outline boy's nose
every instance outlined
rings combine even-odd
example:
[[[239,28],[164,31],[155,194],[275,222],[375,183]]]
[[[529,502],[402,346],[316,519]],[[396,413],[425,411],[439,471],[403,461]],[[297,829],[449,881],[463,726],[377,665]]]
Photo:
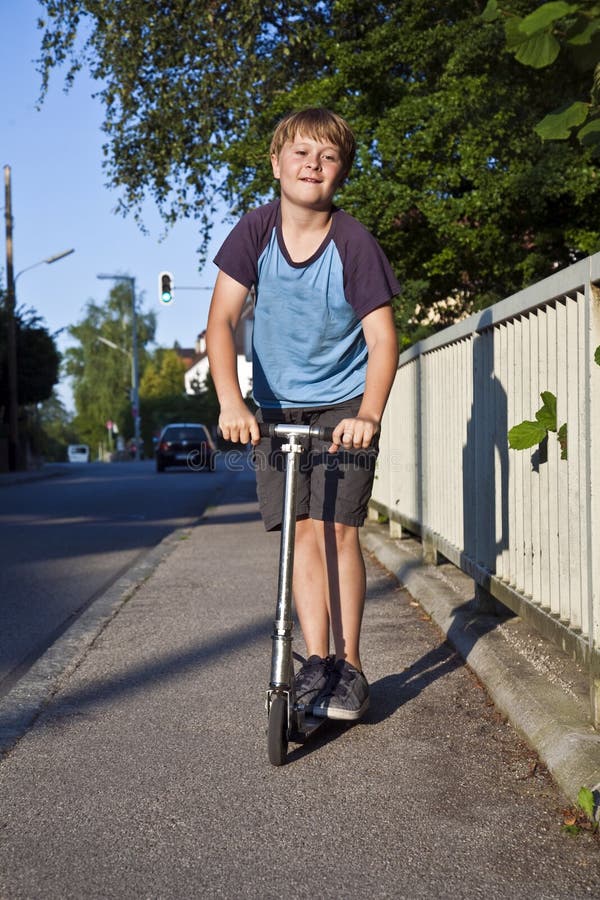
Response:
[[[316,157],[306,160],[306,164],[308,167],[317,169],[320,168],[321,163],[320,159],[317,155]]]

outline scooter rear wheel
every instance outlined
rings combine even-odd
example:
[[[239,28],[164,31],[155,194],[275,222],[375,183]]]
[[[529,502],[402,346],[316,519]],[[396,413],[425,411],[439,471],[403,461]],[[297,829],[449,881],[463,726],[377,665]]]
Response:
[[[283,765],[286,759],[288,747],[288,719],[287,698],[283,695],[275,695],[271,701],[268,720],[268,756],[271,764],[277,766]]]

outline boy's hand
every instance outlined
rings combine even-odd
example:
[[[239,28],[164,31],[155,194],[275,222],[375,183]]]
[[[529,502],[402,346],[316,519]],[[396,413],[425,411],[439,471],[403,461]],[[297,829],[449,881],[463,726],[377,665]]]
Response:
[[[245,444],[251,441],[253,445],[257,445],[260,441],[260,433],[258,424],[256,419],[243,403],[242,406],[224,407],[221,410],[218,424],[224,439]]]
[[[344,419],[335,427],[332,437],[332,443],[328,452],[334,454],[342,447],[345,449],[365,449],[369,447],[374,437],[379,430],[379,423],[374,420],[357,417]]]

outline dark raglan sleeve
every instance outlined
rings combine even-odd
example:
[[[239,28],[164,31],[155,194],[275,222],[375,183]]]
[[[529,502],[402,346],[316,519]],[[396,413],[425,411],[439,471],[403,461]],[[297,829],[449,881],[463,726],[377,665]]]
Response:
[[[344,271],[344,289],[346,298],[360,319],[375,309],[388,303],[401,292],[401,287],[385,254],[378,242],[367,229],[351,216],[344,214],[344,219],[342,223],[339,247]]]
[[[274,217],[271,203],[244,215],[234,227],[221,246],[214,258],[214,262],[219,269],[249,289],[257,280],[258,260],[269,238],[269,226]]]

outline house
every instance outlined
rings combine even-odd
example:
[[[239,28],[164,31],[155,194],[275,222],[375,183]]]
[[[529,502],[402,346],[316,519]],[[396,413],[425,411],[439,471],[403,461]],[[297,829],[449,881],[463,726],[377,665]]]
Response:
[[[243,309],[234,335],[237,354],[237,371],[241,390],[244,397],[250,394],[252,386],[252,334],[254,305],[253,295],[249,294]],[[193,354],[190,359],[190,351],[186,349],[178,350],[179,355],[186,361],[191,361],[184,375],[186,394],[195,394],[204,387],[209,370],[209,365],[206,347],[206,331],[202,331],[197,337]]]

